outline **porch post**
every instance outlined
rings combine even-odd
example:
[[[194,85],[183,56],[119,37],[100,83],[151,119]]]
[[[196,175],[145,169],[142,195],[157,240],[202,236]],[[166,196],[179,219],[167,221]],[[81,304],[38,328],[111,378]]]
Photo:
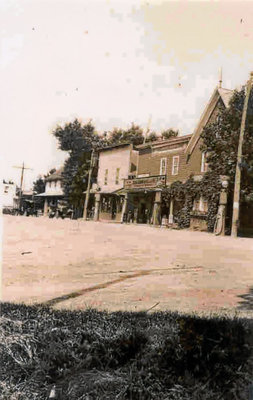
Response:
[[[44,210],[43,215],[46,216],[47,216],[48,212],[48,202],[47,198],[45,198],[44,205]]]
[[[94,221],[99,221],[99,217],[100,205],[101,195],[100,193],[96,193],[95,196],[95,204],[94,217]]]
[[[169,224],[173,224],[174,220],[173,222],[173,214],[174,204],[174,200],[171,196],[170,202],[170,206],[169,217]]]
[[[121,223],[125,222],[124,221],[124,216],[127,212],[128,204],[129,195],[130,194],[126,193],[124,199],[123,207],[122,208],[121,219]]]
[[[156,191],[155,194],[155,199],[153,213],[153,225],[159,225],[160,223],[161,205],[161,191]]]

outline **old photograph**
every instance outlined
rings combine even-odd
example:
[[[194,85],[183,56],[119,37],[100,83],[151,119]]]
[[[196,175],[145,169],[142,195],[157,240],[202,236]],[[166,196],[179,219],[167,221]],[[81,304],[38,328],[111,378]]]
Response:
[[[1,58],[1,211],[0,400],[239,400],[253,400],[253,61],[253,1],[86,0],[0,0]]]

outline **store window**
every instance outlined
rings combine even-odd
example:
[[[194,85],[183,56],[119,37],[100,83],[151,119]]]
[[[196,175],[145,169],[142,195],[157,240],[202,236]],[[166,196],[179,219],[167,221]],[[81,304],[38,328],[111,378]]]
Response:
[[[202,196],[199,196],[195,198],[193,204],[193,211],[207,213],[208,209],[208,200]]]

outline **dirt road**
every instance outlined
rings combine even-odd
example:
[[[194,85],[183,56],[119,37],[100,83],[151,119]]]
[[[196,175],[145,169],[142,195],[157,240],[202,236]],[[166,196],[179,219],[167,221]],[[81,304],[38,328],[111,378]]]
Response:
[[[127,225],[67,220],[58,220],[45,218],[4,216],[3,261],[2,279],[3,277],[2,301],[24,302],[28,304],[45,302],[55,308],[82,309],[89,307],[112,310],[147,310],[154,306],[153,310],[176,310],[184,312],[213,313],[232,313],[237,312],[242,315],[253,316],[253,240],[245,238],[216,237],[211,234],[187,231],[178,231],[139,225]]]

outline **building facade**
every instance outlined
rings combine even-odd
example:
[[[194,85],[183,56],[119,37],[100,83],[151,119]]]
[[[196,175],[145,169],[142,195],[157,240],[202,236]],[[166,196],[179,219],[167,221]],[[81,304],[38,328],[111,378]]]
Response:
[[[2,187],[2,202],[1,200],[3,210],[12,210],[18,208],[18,202],[17,189],[17,185],[11,181],[8,182],[4,181],[3,180]]]
[[[121,222],[122,220],[122,214],[124,201],[124,197],[121,191],[123,188],[125,179],[136,174],[137,161],[138,157],[138,152],[134,149],[132,144],[122,144],[118,145],[112,146],[99,150],[98,155],[98,169],[97,182],[92,187],[91,194],[95,196],[95,201],[94,220],[102,220]]]
[[[64,195],[62,186],[62,182],[63,178],[62,176],[63,168],[59,168],[56,172],[45,178],[45,192],[37,195],[35,196],[44,198],[44,208],[43,215],[46,216],[48,215],[51,208],[57,208],[58,202],[63,199]]]

